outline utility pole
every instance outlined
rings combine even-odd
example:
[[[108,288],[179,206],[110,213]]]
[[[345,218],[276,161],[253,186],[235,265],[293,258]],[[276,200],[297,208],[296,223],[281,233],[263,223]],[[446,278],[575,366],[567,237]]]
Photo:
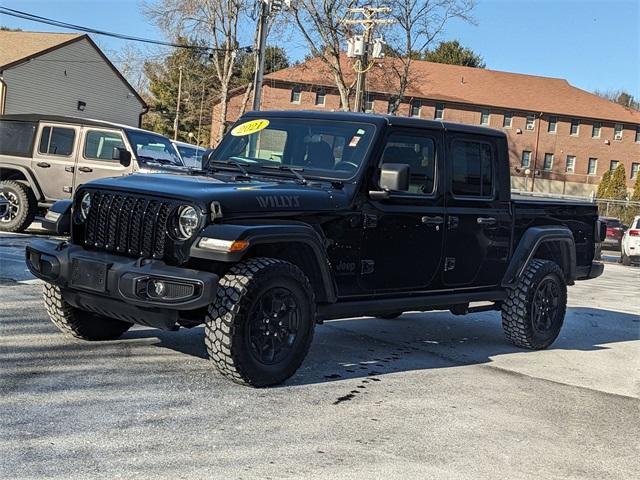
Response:
[[[179,117],[180,112],[181,92],[182,76],[183,66],[179,66],[179,76],[178,93],[177,98],[176,113],[174,121],[174,140],[177,140],[178,133]]]
[[[389,14],[392,8],[386,7],[374,7],[366,6],[357,8],[350,8],[348,13],[355,14],[360,14],[362,18],[355,18],[344,20],[343,23],[349,25],[360,25],[363,29],[363,34],[354,36],[348,40],[348,49],[347,56],[353,58],[359,58],[356,62],[356,71],[357,75],[354,107],[354,111],[359,112],[364,111],[364,94],[366,83],[366,75],[369,68],[369,58],[381,58],[384,56],[383,47],[385,43],[381,38],[375,40],[373,50],[371,50],[373,31],[377,25],[381,25],[394,23],[394,20],[379,18],[380,14]]]
[[[272,15],[290,7],[291,0],[257,0],[259,3],[259,13],[257,23],[257,40],[255,60],[255,67],[253,85],[253,96],[252,109],[255,111],[260,110],[262,89],[264,73],[268,24],[269,19]]]
[[[257,44],[255,60],[255,67],[253,87],[254,91],[252,109],[255,111],[260,110],[262,87],[263,82],[267,35],[269,12],[269,2],[266,0],[260,0],[260,9],[257,28]]]

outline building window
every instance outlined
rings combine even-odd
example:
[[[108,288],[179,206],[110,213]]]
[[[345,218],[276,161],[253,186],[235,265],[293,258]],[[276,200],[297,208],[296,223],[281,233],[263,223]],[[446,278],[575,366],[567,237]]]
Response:
[[[526,168],[530,167],[531,155],[532,151],[523,151],[522,153],[521,166]]]
[[[588,163],[588,175],[596,175],[597,171],[597,158],[589,158]]]
[[[294,103],[299,104],[301,101],[301,88],[298,86],[296,86],[292,88],[291,93],[291,103]]]
[[[640,126],[636,126],[635,142],[640,143]]]
[[[578,119],[571,119],[570,128],[570,135],[577,136],[579,135],[579,127],[580,123]]]
[[[568,155],[566,159],[566,167],[565,171],[568,173],[574,173],[575,171],[575,163],[576,157],[571,155]]]
[[[444,117],[444,113],[445,107],[444,103],[436,103],[435,109],[435,113],[434,118],[442,120]]]
[[[489,125],[490,121],[490,110],[488,109],[482,109],[480,113],[480,124],[483,125]]]
[[[323,106],[325,105],[326,93],[324,89],[321,89],[316,92],[315,105],[318,106]]]
[[[553,133],[555,134],[557,130],[557,123],[558,119],[557,116],[550,116],[548,122],[548,133]]]
[[[614,127],[614,140],[618,140],[618,141],[622,140],[623,136],[623,124],[617,123],[616,123]]]
[[[592,138],[600,138],[601,133],[601,129],[602,125],[601,122],[594,122],[593,125],[592,134]]]
[[[610,163],[610,171],[613,172],[616,170],[620,163],[618,160],[611,160]]]
[[[374,102],[375,100],[373,95],[371,94],[367,94],[365,100],[365,112],[368,113],[372,113],[374,110]]]
[[[533,114],[528,114],[526,117],[526,130],[533,131],[535,127],[535,115]]]
[[[410,116],[413,117],[420,117],[421,115],[421,101],[419,100],[413,100],[410,105]],[[437,114],[437,109],[436,111],[436,116]]]
[[[512,120],[513,114],[512,112],[505,112],[503,122],[503,127],[506,128],[511,128],[512,124]]]
[[[637,177],[640,170],[640,163],[632,163],[631,168],[631,179],[635,179]]]
[[[552,153],[545,153],[543,166],[543,170],[547,171],[551,171],[553,166],[553,162],[554,156]]]

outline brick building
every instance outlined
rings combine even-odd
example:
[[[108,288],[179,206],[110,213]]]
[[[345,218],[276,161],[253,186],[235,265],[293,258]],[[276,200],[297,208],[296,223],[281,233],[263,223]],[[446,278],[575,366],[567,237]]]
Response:
[[[628,188],[632,187],[636,176],[640,174],[640,113],[572,86],[566,80],[418,61],[412,63],[408,88],[396,114],[487,126],[505,130],[512,146],[510,153],[514,188],[557,193],[588,195],[596,189],[604,172],[621,164],[625,166]],[[262,109],[303,109],[340,110],[340,98],[331,74],[319,60],[312,60],[265,76],[262,97]],[[394,59],[385,59],[371,67],[367,77],[366,111],[386,114],[398,83],[394,73]],[[235,122],[243,108],[244,88],[233,90],[228,104],[227,123]],[[347,72],[347,84],[355,83],[355,75],[349,59],[342,58],[343,72]],[[220,105],[215,104],[213,115],[216,120]]]

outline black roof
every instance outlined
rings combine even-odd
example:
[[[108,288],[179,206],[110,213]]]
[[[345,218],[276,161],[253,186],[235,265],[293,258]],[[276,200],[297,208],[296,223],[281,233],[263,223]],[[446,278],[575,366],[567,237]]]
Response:
[[[110,128],[119,128],[129,130],[141,130],[141,129],[127,125],[111,122],[99,120],[68,116],[41,114],[11,114],[7,115],[0,115],[0,120],[7,120],[27,122],[41,122],[39,121],[62,123]]]
[[[448,131],[452,131],[473,134],[477,134],[487,136],[506,137],[505,133],[500,130],[480,126],[436,120],[430,120],[411,117],[365,113],[336,111],[331,112],[312,110],[282,110],[278,111],[253,111],[245,113],[244,117],[266,117],[309,118],[330,120],[335,121],[348,121],[372,123],[379,126],[389,125],[426,128],[443,129]]]

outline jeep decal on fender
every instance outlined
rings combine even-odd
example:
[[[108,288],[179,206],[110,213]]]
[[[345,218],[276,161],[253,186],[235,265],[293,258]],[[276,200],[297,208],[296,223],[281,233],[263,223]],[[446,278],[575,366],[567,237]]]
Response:
[[[261,209],[262,208],[291,208],[300,206],[299,196],[277,195],[270,195],[268,196],[257,196],[256,198]]]

